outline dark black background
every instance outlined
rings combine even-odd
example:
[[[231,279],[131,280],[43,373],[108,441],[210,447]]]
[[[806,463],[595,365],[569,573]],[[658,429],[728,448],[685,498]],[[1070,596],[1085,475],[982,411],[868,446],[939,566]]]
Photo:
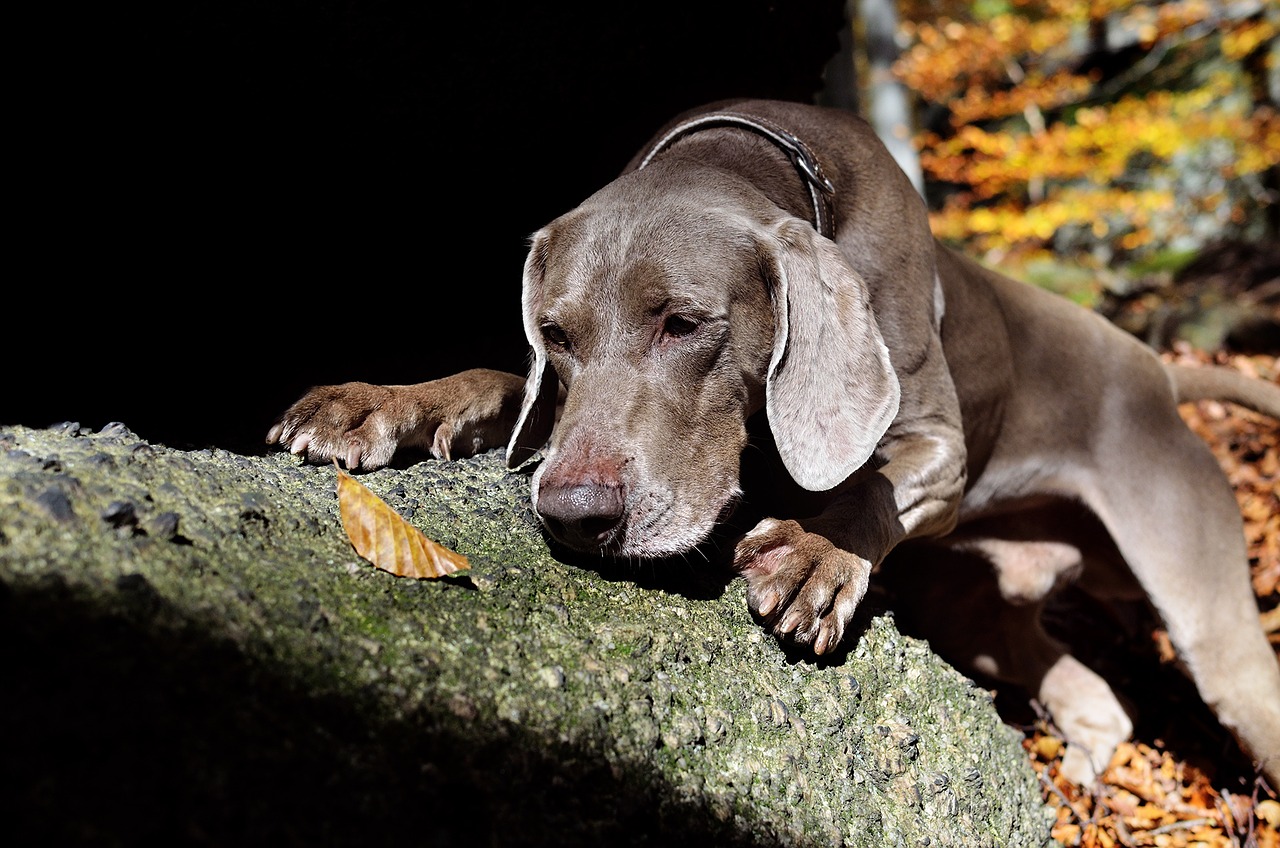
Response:
[[[118,420],[154,443],[256,452],[273,418],[311,384],[346,381],[416,382],[477,365],[524,372],[526,348],[519,320],[520,271],[528,235],[609,180],[658,126],[676,112],[708,100],[743,95],[813,100],[842,25],[842,0],[656,0],[647,3],[539,4],[193,0],[179,3],[49,9],[27,27],[16,116],[14,259],[0,301],[6,342],[0,423],[45,426],[70,419],[95,429]]]

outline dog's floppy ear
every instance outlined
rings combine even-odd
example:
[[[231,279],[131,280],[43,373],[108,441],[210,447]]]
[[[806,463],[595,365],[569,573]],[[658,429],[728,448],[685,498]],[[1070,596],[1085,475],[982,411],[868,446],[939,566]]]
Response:
[[[511,436],[507,452],[507,467],[516,468],[547,443],[555,422],[559,384],[558,375],[548,361],[540,329],[536,324],[536,313],[541,301],[549,236],[545,230],[534,235],[524,268],[522,295],[523,323],[527,339],[532,349],[532,360],[525,388],[521,411]]]
[[[787,218],[764,238],[764,266],[771,279],[775,324],[774,344],[766,382],[766,411],[779,453],[792,478],[805,489],[819,491],[832,488],[865,464],[898,412],[901,389],[873,313],[865,281],[847,263],[836,244],[799,219]]]

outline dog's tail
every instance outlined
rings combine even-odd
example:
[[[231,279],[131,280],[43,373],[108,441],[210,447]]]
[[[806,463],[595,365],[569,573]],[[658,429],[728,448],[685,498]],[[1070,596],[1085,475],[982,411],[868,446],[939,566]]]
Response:
[[[1228,401],[1280,420],[1280,386],[1267,381],[1250,377],[1232,368],[1221,366],[1190,366],[1167,363],[1165,367],[1173,386],[1178,403],[1202,400]]]

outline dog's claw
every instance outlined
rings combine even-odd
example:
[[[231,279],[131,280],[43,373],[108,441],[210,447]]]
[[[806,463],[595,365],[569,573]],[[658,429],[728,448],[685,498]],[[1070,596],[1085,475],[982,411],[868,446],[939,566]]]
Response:
[[[779,624],[776,629],[780,633],[786,635],[790,635],[794,633],[800,625],[803,618],[801,611],[797,610],[792,610],[785,616]]]
[[[345,456],[343,457],[346,467],[350,470],[356,469],[359,465],[361,460],[361,448],[358,442],[351,440],[348,444]]]
[[[834,648],[838,640],[833,628],[824,623],[819,628],[818,634],[813,643],[813,649],[815,654],[820,655],[827,653],[830,649]]]
[[[754,603],[752,604],[760,616],[767,617],[778,606],[779,600],[778,594],[774,591],[765,587],[753,596]]]

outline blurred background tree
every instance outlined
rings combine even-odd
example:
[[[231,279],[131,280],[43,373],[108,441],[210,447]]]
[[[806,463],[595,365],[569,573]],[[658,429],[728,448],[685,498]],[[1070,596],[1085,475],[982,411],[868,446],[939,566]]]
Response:
[[[942,0],[901,0],[892,76],[913,95],[914,138],[937,236],[1021,277],[1043,279],[1081,301],[1095,302],[1105,288],[1125,288],[1127,279],[1158,269],[1175,270],[1214,243],[1276,244],[1280,233],[1280,55],[1280,3],[1275,0],[1186,0],[1159,3],[1128,0],[981,0],[975,4]],[[875,112],[877,70],[872,61],[859,72],[868,115]],[[870,47],[874,27],[866,9],[878,0],[861,0],[855,19]],[[1061,273],[1066,264],[1090,271],[1087,275]]]

